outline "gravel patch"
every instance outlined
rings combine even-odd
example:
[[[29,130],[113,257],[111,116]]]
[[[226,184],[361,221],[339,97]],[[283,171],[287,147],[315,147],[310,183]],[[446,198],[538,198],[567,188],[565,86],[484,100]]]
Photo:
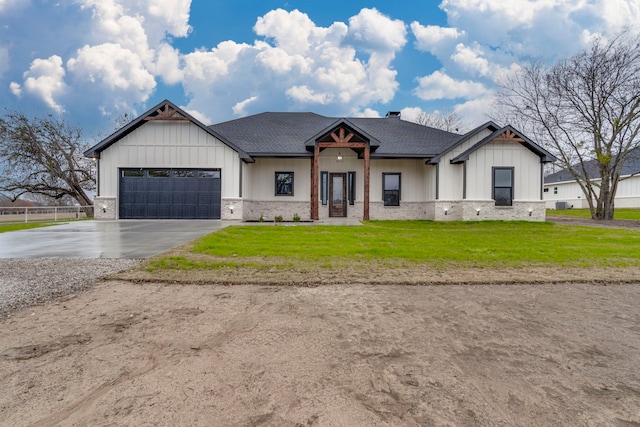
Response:
[[[74,259],[52,258],[36,258],[34,259],[0,259],[0,320],[9,317],[11,313],[22,308],[42,303],[91,288],[98,279],[130,268],[139,264],[141,260],[131,259]]]

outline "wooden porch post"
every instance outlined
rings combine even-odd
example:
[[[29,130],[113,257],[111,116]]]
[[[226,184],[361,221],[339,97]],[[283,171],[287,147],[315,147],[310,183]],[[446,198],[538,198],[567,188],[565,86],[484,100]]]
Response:
[[[316,143],[314,150],[313,158],[311,160],[311,207],[310,211],[312,220],[319,220],[319,210],[318,206],[319,196],[318,182],[319,172],[319,158],[320,150],[318,144]]]
[[[364,211],[363,216],[363,220],[369,220],[369,210],[370,174],[370,147],[367,143],[364,150],[364,205],[363,209]]]

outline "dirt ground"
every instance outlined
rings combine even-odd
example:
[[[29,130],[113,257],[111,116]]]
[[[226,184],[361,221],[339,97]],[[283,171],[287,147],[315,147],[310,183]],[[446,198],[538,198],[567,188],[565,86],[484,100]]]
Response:
[[[640,286],[632,283],[602,285],[590,283],[495,285],[332,285],[304,287],[246,285],[240,286],[140,283],[107,280],[91,290],[59,301],[23,310],[0,324],[0,426],[74,425],[79,426],[209,426],[213,425],[298,426],[440,426],[595,425],[640,426]]]

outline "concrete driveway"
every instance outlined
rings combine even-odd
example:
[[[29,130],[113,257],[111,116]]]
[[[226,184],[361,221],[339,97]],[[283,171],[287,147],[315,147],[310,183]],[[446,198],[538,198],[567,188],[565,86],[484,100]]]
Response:
[[[47,227],[12,232],[0,233],[0,258],[148,258],[156,254],[222,228],[230,223],[217,220],[121,220],[119,221],[81,221]]]

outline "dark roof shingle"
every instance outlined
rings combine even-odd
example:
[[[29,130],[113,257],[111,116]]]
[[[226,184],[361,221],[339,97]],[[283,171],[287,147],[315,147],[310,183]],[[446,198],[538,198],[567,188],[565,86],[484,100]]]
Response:
[[[621,176],[627,176],[640,173],[640,146],[630,151],[621,171]],[[550,184],[575,180],[567,168],[560,171],[547,176],[544,179],[545,184]],[[600,178],[600,172],[597,164],[597,160],[594,159],[589,161],[585,162],[585,169],[590,179],[596,179]],[[571,166],[579,171],[579,164],[576,164]]]
[[[454,144],[460,139],[460,135],[420,125],[395,118],[338,118],[326,117],[310,113],[267,112],[210,126],[211,129],[232,141],[246,152],[253,156],[280,154],[285,155],[310,155],[305,143],[318,135],[318,133],[334,124],[344,123],[353,125],[365,133],[374,137],[379,143],[372,156],[404,156],[431,157],[441,152]]]

